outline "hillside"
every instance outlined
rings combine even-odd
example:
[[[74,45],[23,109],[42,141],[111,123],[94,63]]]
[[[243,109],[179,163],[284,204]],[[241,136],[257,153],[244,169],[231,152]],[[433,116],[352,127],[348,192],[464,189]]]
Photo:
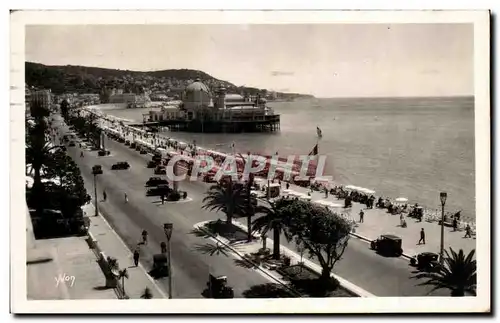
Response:
[[[49,66],[37,63],[25,62],[25,74],[26,84],[38,88],[51,89],[53,93],[58,94],[69,92],[84,93],[100,93],[103,88],[120,88],[127,92],[141,93],[146,89],[153,92],[157,91],[175,94],[182,90],[188,83],[199,77],[211,89],[223,86],[232,91],[252,95],[259,93],[266,96],[268,91],[264,89],[245,87],[239,87],[227,81],[217,79],[206,73],[198,70],[182,69],[174,69],[144,72],[70,65],[62,66]],[[293,93],[277,93],[277,99],[293,99],[301,97],[312,97],[312,96]]]

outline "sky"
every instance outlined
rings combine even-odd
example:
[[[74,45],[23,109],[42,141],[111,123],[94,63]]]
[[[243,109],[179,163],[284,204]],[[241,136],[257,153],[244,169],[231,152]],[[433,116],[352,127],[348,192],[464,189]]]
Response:
[[[473,24],[334,24],[242,25],[38,25],[26,27],[25,50],[25,60],[50,65],[78,65],[143,71],[184,68],[201,70],[219,79],[225,80],[239,86],[243,85],[284,92],[297,92],[322,97],[365,97],[474,95],[473,38]]]

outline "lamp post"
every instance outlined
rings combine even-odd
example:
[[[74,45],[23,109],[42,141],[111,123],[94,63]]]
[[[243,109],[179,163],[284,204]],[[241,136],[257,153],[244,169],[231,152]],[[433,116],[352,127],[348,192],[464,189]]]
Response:
[[[96,179],[97,175],[99,175],[103,174],[102,167],[99,165],[94,165],[92,168],[92,173],[94,176],[94,190],[95,208],[95,216],[98,216],[98,207],[97,190],[97,186]]]
[[[445,216],[444,209],[447,197],[447,193],[445,192],[441,192],[440,195],[440,199],[442,208],[441,227],[441,231],[440,250],[440,264],[443,264],[444,256],[444,224]]]
[[[173,224],[171,223],[165,223],[164,226],[164,232],[166,236],[167,240],[168,248],[167,247],[168,261],[168,277],[169,295],[169,299],[172,299],[172,279],[171,258],[171,244],[170,242],[172,234],[173,228]]]

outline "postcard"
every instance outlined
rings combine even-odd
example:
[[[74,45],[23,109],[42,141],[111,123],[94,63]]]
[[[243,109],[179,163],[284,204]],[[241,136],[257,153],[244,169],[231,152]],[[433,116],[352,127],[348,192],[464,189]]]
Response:
[[[436,313],[487,313],[491,311],[490,72],[489,11],[25,11],[11,12],[11,308],[14,313]]]

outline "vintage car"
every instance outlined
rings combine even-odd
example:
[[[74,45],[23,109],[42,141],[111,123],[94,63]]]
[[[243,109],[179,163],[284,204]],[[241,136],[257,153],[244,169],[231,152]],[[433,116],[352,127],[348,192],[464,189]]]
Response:
[[[103,174],[102,167],[101,165],[94,165],[92,168],[92,174],[97,175]]]
[[[222,299],[223,298],[234,298],[234,293],[233,288],[227,286],[227,276],[215,276],[209,273],[209,280],[207,283],[208,293],[210,298]]]
[[[74,141],[70,141],[69,143],[69,147],[75,147],[76,145]]]
[[[110,155],[110,151],[108,150],[99,150],[98,152],[98,156],[106,156]]]
[[[130,148],[136,148],[137,146],[135,142],[131,142],[130,144]]]
[[[160,185],[168,185],[168,181],[159,177],[150,177],[148,181],[147,181],[145,186],[148,187],[152,187]]]
[[[140,154],[143,155],[147,154],[147,151],[144,149],[140,149]]]
[[[161,154],[156,154],[154,155],[153,155],[151,160],[155,162],[160,163],[162,158]]]
[[[136,145],[135,148],[136,151],[140,151],[141,149],[142,148],[138,145]]]
[[[400,237],[390,234],[384,234],[386,235],[381,235],[378,239],[371,241],[370,245],[373,250],[382,255],[400,257],[403,253],[402,244],[402,240]]]
[[[131,144],[132,143],[128,140],[125,140],[125,144],[126,146],[130,146]]]
[[[164,195],[166,198],[172,191],[172,189],[167,185],[163,184],[155,187],[149,188],[146,193],[146,196],[160,196]]]
[[[417,256],[410,259],[410,264],[417,267],[418,270],[431,272],[434,271],[438,270],[440,265],[439,262],[439,256],[437,253],[429,252],[423,252],[417,255]]]
[[[154,171],[154,174],[157,175],[164,175],[166,174],[166,170],[165,166],[157,166]]]
[[[156,168],[158,164],[157,163],[157,162],[150,160],[152,161],[148,161],[147,166],[147,168]]]
[[[130,167],[129,163],[125,161],[123,162],[118,162],[112,165],[111,169],[114,170],[122,170],[129,169]]]
[[[153,266],[152,270],[154,274],[155,277],[163,277],[168,276],[169,272],[168,263],[168,257],[163,253],[159,254],[157,254],[153,255]]]

